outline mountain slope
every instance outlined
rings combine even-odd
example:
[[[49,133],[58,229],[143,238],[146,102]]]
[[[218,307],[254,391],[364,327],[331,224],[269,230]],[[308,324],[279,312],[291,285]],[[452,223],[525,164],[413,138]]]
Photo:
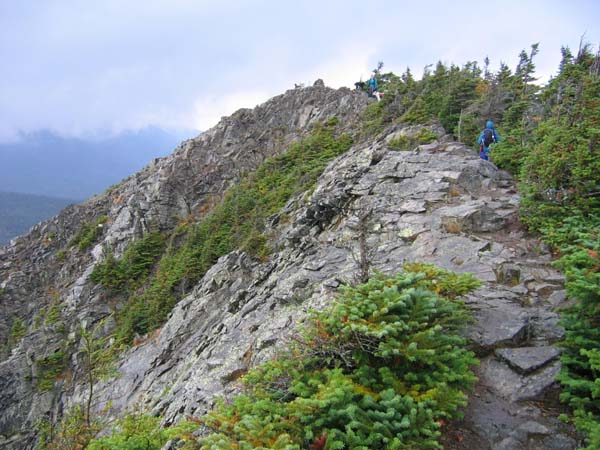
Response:
[[[233,394],[239,387],[234,381],[251,366],[270,357],[305,315],[308,308],[322,308],[333,300],[338,286],[357,277],[361,215],[368,210],[367,239],[373,268],[389,275],[400,271],[405,262],[430,262],[453,271],[473,273],[486,284],[467,300],[477,319],[468,334],[482,361],[477,374],[480,380],[459,438],[466,439],[463,448],[488,448],[501,442],[517,442],[520,448],[576,448],[569,432],[556,418],[519,406],[523,401],[541,400],[554,387],[554,377],[559,369],[558,354],[550,345],[562,335],[549,300],[562,292],[562,276],[551,267],[549,254],[539,254],[539,243],[526,237],[517,220],[518,197],[509,175],[482,161],[463,145],[451,143],[426,145],[409,152],[389,151],[386,143],[400,133],[390,129],[375,141],[357,145],[329,166],[308,202],[281,214],[291,214],[290,222],[275,229],[279,251],[263,264],[238,251],[221,258],[188,296],[178,304],[159,334],[129,351],[121,361],[118,377],[103,386],[99,408],[110,402],[112,414],[120,415],[132,404],[143,404],[170,422],[187,415],[201,416],[219,396]],[[532,368],[518,368],[523,354],[530,355]],[[539,429],[554,430],[541,437],[537,434]]]
[[[119,257],[133,240],[150,231],[170,232],[184,222],[196,222],[212,209],[226,189],[270,156],[283,153],[291,143],[306,135],[314,124],[337,115],[343,129],[356,135],[355,145],[329,165],[311,192],[292,198],[283,210],[269,218],[267,226],[275,252],[261,261],[237,250],[222,257],[178,303],[159,332],[141,337],[116,363],[119,376],[97,387],[95,411],[105,410],[105,417],[113,418],[138,405],[172,422],[188,414],[200,415],[210,407],[216,397],[238,391],[237,378],[252,365],[269,358],[311,307],[321,308],[332,300],[339,286],[356,278],[361,232],[372,268],[387,273],[398,272],[406,261],[430,262],[455,271],[474,273],[485,284],[467,300],[477,318],[468,335],[481,358],[480,379],[462,427],[462,448],[575,448],[576,443],[554,415],[525,405],[530,400],[541,401],[553,390],[553,377],[560,366],[550,346],[562,335],[551,307],[564,301],[561,276],[552,268],[550,255],[525,233],[517,219],[518,198],[512,178],[462,145],[451,142],[437,126],[427,127],[428,134],[437,137],[435,143],[416,147],[409,144],[424,128],[390,126],[374,137],[361,135],[361,115],[369,100],[362,94],[316,86],[287,92],[252,110],[240,110],[195,140],[185,142],[171,155],[155,162],[102,195],[66,209],[57,218],[40,225],[0,253],[1,335],[7,339],[17,317],[30,328],[0,366],[0,428],[6,448],[31,448],[35,439],[30,427],[42,416],[57,421],[63,412],[86,399],[87,387],[80,380],[82,369],[77,330],[83,320],[88,327],[104,319],[109,329],[118,298],[91,281],[89,276],[107,248]],[[88,247],[67,244],[83,229],[94,231],[96,243]],[[522,367],[523,353],[534,363]],[[401,151],[392,150],[399,141],[406,142]],[[446,437],[457,445],[450,428]],[[39,389],[44,380],[49,390]],[[171,234],[174,246],[179,235]],[[34,319],[44,308],[47,314]]]
[[[10,343],[11,329],[17,321],[26,323],[30,331],[20,342],[10,358],[0,365],[0,404],[7,407],[0,415],[0,434],[10,437],[11,448],[27,448],[32,442],[31,428],[39,417],[58,418],[73,389],[61,381],[54,392],[40,391],[39,380],[49,373],[43,369],[48,361],[64,362],[62,355],[76,351],[77,343],[67,339],[70,332],[77,332],[81,322],[94,323],[110,314],[111,310],[103,292],[89,280],[89,276],[104,247],[120,255],[130,242],[150,230],[170,232],[182,221],[196,220],[204,215],[229,186],[243,174],[256,168],[265,158],[283,152],[290,144],[308,133],[316,123],[337,115],[344,127],[352,128],[360,118],[359,113],[367,103],[367,99],[346,89],[338,91],[326,88],[321,83],[313,87],[289,91],[251,110],[240,110],[197,138],[182,143],[171,156],[156,160],[143,170],[98,196],[66,209],[58,216],[33,228],[29,234],[16,240],[14,244],[0,251],[0,338]],[[102,217],[107,217],[99,243],[91,249],[68,244],[84,230],[94,230]]]
[[[16,193],[4,192],[0,192],[0,246],[6,244],[14,237],[24,233],[32,226],[55,215],[62,209],[70,204],[75,202],[67,199]]]

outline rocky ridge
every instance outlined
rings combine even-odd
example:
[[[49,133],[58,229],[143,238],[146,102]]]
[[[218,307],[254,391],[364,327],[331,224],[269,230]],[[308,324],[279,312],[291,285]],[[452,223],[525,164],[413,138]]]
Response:
[[[264,159],[284,151],[295,141],[309,133],[313,125],[336,116],[348,130],[355,126],[368,99],[346,89],[334,90],[317,81],[313,87],[290,90],[252,109],[243,109],[221,120],[218,125],[196,138],[184,142],[169,156],[155,160],[143,170],[82,204],[69,207],[54,218],[35,226],[27,235],[14,239],[9,246],[0,249],[0,341],[7,342],[13,322],[18,318],[28,326],[28,332],[0,365],[0,448],[31,448],[33,427],[40,417],[58,418],[76,387],[60,379],[52,391],[41,392],[35,387],[39,375],[36,363],[58,354],[67,346],[67,355],[76,354],[75,332],[82,323],[88,327],[110,314],[111,307],[103,291],[88,280],[94,266],[101,257],[104,249],[109,248],[118,256],[134,240],[150,229],[169,232],[181,221],[194,221],[202,217],[229,186],[245,173],[254,170]],[[83,251],[69,244],[83,226],[96,224],[99,218],[106,218],[100,240],[92,249]],[[79,363],[74,355],[69,362],[76,374]]]
[[[364,235],[371,268],[392,274],[411,261],[429,262],[457,272],[471,272],[486,283],[467,299],[476,319],[467,333],[482,362],[477,369],[479,379],[464,420],[445,429],[446,448],[483,449],[571,449],[577,444],[551,407],[555,398],[559,350],[551,345],[563,335],[552,309],[566,301],[562,276],[552,268],[549,251],[524,232],[517,218],[519,198],[512,178],[462,145],[450,141],[435,127],[439,141],[404,151],[389,150],[388,143],[398,137],[415,134],[420,129],[391,127],[375,138],[358,143],[328,166],[308,200],[293,199],[281,214],[289,220],[270,220],[277,250],[267,262],[259,262],[238,251],[222,257],[173,311],[160,332],[121,356],[118,376],[101,387],[97,409],[108,407],[113,418],[135,405],[164,416],[167,422],[205,412],[219,395],[230,395],[240,389],[237,380],[248,368],[270,357],[311,308],[322,308],[335,297],[337,286],[355,279],[359,270],[358,234]],[[241,170],[251,170],[265,157],[280,150],[276,143],[295,140],[310,121],[337,115],[350,130],[358,120],[366,99],[349,91],[333,91],[319,86],[289,92],[252,111],[242,110],[200,138],[183,144],[168,158],[154,162],[149,168],[106,193],[38,228],[0,254],[1,281],[8,294],[2,294],[2,307],[31,300],[40,287],[27,284],[48,261],[58,268],[53,241],[45,248],[38,241],[52,228],[64,244],[80,222],[104,213],[111,218],[102,242],[122,250],[133,236],[140,235],[151,223],[167,230],[174,225],[173,215],[195,214],[236,179]],[[37,418],[33,410],[55,415],[84,397],[82,386],[57,386],[54,392],[36,393],[25,377],[31,374],[35,352],[52,351],[53,342],[46,327],[27,335],[0,368],[0,429],[9,448],[29,448],[32,440],[23,430]],[[89,255],[81,255],[37,283],[44,287],[60,279],[59,296],[69,320],[97,320],[108,313],[101,291],[86,279],[103,248],[99,243]],[[264,145],[257,126],[248,132],[249,117],[260,117],[271,136]],[[14,270],[25,255],[36,255],[27,270]],[[276,130],[285,123],[283,138]],[[253,159],[259,148],[265,152]]]

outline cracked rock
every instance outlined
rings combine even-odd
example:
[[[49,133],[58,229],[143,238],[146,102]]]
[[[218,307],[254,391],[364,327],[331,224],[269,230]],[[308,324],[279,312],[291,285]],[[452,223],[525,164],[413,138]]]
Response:
[[[559,348],[546,346],[547,347],[531,347],[511,348],[497,349],[495,353],[501,359],[507,362],[515,370],[522,374],[527,374],[536,370],[544,366],[555,359],[561,354]]]

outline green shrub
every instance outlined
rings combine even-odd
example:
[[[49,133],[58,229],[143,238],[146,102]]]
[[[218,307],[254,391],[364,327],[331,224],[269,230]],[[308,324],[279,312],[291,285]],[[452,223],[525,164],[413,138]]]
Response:
[[[509,136],[505,137],[501,135],[503,139],[501,142],[491,145],[491,159],[498,167],[508,171],[509,172],[514,175],[518,175],[520,173],[523,162],[527,154],[527,149],[515,141],[513,137]]]
[[[56,258],[58,262],[64,262],[66,259],[67,254],[66,250],[62,249],[64,250],[59,250],[56,254]]]
[[[388,149],[393,150],[411,150],[413,146],[412,141],[406,136],[400,136],[394,138],[389,141],[387,145]]]
[[[549,190],[555,192],[554,200],[565,205],[574,206],[585,212],[597,211],[600,206],[598,187],[600,186],[600,124],[598,120],[600,113],[600,76],[589,72],[589,66],[595,62],[591,54],[578,56],[579,62],[562,68],[561,73],[554,82],[554,89],[563,89],[563,99],[554,107],[552,116],[541,122],[536,131],[536,141],[524,162],[521,177],[536,194],[547,195]]]
[[[60,304],[56,299],[46,311],[44,319],[44,325],[51,325],[55,324],[61,320],[62,316],[61,315]]]
[[[124,253],[121,259],[117,261],[111,252],[108,252],[101,263],[97,264],[90,277],[93,282],[98,283],[105,287],[117,292],[133,292],[150,273],[154,266],[157,260],[163,253],[166,241],[165,237],[161,234],[157,232],[150,232],[141,239],[132,243]]]
[[[24,337],[27,331],[27,326],[19,317],[15,317],[12,324],[9,337],[9,341],[14,344]]]
[[[434,132],[427,128],[423,128],[417,133],[416,138],[416,142],[420,145],[424,144],[428,144],[434,141],[438,138],[438,135]]]
[[[249,372],[244,378],[246,393],[237,397],[229,404],[222,403],[202,421],[214,432],[201,440],[202,449],[266,448],[281,449],[304,449],[319,442],[329,449],[357,448],[388,449],[424,449],[439,448],[440,422],[460,416],[459,408],[466,406],[465,390],[476,380],[470,368],[477,362],[473,354],[465,349],[466,341],[458,334],[468,315],[463,305],[453,297],[477,286],[478,282],[468,275],[456,275],[427,265],[408,267],[408,272],[389,278],[380,275],[360,286],[344,288],[339,299],[330,310],[313,313],[308,324],[294,340],[295,344],[277,358]],[[434,286],[449,296],[445,297],[425,288]]]
[[[558,75],[551,80],[541,93],[539,100],[543,106],[539,116],[527,119],[532,114],[531,97],[518,99],[507,109],[503,119],[508,128],[507,138],[496,146],[492,154],[493,160],[519,175],[521,199],[521,220],[532,230],[540,233],[543,240],[551,245],[559,258],[556,264],[565,274],[567,293],[574,303],[561,311],[561,322],[565,330],[564,340],[559,344],[565,349],[561,355],[562,369],[558,378],[563,388],[561,398],[572,410],[574,423],[587,437],[588,449],[600,448],[600,406],[598,386],[600,382],[596,351],[600,346],[600,259],[598,255],[600,251],[600,217],[598,213],[600,206],[600,155],[598,151],[600,139],[600,77],[591,67],[597,66],[600,59],[583,44],[575,58],[567,47],[562,49],[563,57]]]
[[[430,122],[431,118],[429,114],[425,103],[422,98],[423,97],[418,97],[412,105],[405,114],[400,117],[400,121],[407,124],[411,125],[426,124]]]
[[[463,296],[481,286],[481,281],[469,274],[459,274],[439,268],[432,264],[426,263],[408,263],[404,265],[404,272],[411,273],[422,274],[423,276],[417,283],[418,287],[431,291],[444,298],[450,300],[454,300]]]
[[[96,243],[103,233],[103,225],[109,220],[108,216],[101,216],[94,222],[89,222],[83,223],[76,234],[69,243],[69,247],[77,247],[80,251],[84,251],[92,247]]]
[[[0,357],[4,358],[7,357],[10,352],[19,342],[26,334],[27,330],[26,324],[18,317],[13,318],[8,337],[4,340],[0,341]]]
[[[37,375],[37,389],[40,391],[47,391],[53,388],[54,384],[66,368],[66,355],[61,349],[44,358],[39,359],[36,361]]]
[[[438,138],[438,135],[434,132],[427,128],[421,128],[415,135],[411,136],[402,135],[394,138],[389,141],[387,145],[388,149],[393,150],[411,150],[418,145],[428,144],[434,141]]]
[[[484,125],[479,115],[472,113],[470,114],[464,114],[459,122],[453,131],[454,136],[456,136],[457,140],[464,143],[468,146],[474,149],[479,149],[477,141],[481,131]],[[500,135],[502,136],[502,130],[499,130]]]
[[[116,424],[110,436],[92,439],[87,446],[85,450],[158,450],[162,449],[169,439],[179,439],[178,448],[184,450],[193,448],[193,438],[190,433],[198,427],[199,425],[187,422],[168,428],[162,428],[160,425],[161,418],[142,414],[128,414]],[[180,444],[184,444],[183,448]]]
[[[382,102],[375,103],[372,103],[366,107],[363,113],[363,133],[369,136],[375,135],[381,132],[389,121],[386,116],[386,111]]]
[[[555,246],[561,255],[556,264],[565,274],[568,297],[578,300],[573,305],[561,311],[561,323],[565,329],[565,338],[560,344],[564,350],[561,356],[562,368],[558,378],[563,387],[560,398],[573,409],[574,422],[588,437],[589,450],[597,448],[600,442],[600,361],[598,352],[600,342],[600,216],[572,216],[567,218],[560,224],[543,229],[543,235],[548,242]]]

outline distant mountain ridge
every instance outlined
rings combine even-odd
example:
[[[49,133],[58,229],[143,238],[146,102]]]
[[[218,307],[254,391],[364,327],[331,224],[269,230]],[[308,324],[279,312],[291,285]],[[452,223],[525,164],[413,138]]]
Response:
[[[8,244],[11,239],[19,235],[26,233],[32,226],[57,214],[64,208],[70,204],[76,203],[76,200],[36,195],[7,192],[0,192],[0,246]]]
[[[25,193],[77,199],[82,200],[96,194],[102,193],[105,189],[143,168],[154,158],[166,156],[185,138],[197,134],[196,132],[168,132],[156,127],[148,127],[138,131],[128,131],[112,136],[86,138],[64,137],[48,130],[42,130],[22,135],[20,141],[8,143],[0,143],[0,191]]]

